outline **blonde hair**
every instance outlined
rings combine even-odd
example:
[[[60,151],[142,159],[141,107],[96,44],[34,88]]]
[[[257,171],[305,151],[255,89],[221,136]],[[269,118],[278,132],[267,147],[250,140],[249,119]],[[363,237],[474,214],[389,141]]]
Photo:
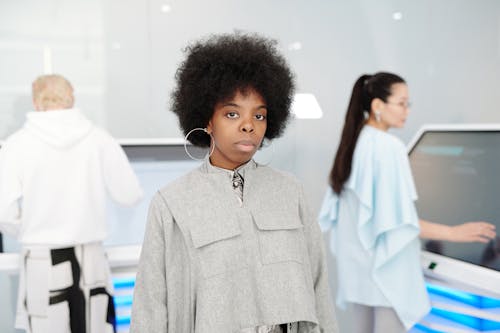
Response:
[[[32,85],[32,93],[33,103],[37,111],[42,111],[72,108],[74,103],[73,88],[69,81],[62,76],[55,74],[49,75],[42,75],[35,80]]]

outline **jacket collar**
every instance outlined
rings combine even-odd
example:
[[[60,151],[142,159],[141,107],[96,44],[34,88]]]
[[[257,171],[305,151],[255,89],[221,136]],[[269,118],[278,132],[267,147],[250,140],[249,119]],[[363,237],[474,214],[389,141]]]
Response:
[[[208,156],[204,161],[201,167],[201,171],[212,174],[226,174],[230,178],[232,178],[235,171],[236,171],[245,179],[245,173],[249,170],[253,170],[257,168],[257,163],[252,159],[237,168],[233,170],[221,168],[216,166],[212,165]]]

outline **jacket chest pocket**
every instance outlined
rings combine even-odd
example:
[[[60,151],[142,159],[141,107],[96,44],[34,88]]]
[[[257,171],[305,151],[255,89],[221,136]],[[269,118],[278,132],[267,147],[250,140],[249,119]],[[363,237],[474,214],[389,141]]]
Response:
[[[204,278],[208,278],[223,274],[229,274],[243,269],[247,267],[243,238],[241,229],[236,219],[231,220],[225,219],[213,224],[212,227],[203,221],[199,221],[200,225],[191,228],[191,234],[196,253],[199,259],[201,273]]]
[[[287,214],[277,217],[269,218],[257,214],[253,217],[258,230],[258,235],[260,251],[263,264],[270,264],[282,262],[294,262],[302,264],[306,255],[305,238],[304,240],[303,226],[298,216],[294,216],[291,214]]]

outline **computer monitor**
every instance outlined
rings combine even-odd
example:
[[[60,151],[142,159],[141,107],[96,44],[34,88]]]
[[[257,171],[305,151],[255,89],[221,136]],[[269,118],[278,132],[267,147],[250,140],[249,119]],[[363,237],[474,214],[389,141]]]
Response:
[[[421,129],[409,146],[409,158],[418,194],[416,205],[419,216],[424,219],[452,226],[468,221],[488,221],[495,224],[500,233],[500,178],[498,174],[500,167],[500,125],[470,125],[466,126],[427,126]],[[457,243],[427,240],[422,240],[425,273],[437,278],[441,278],[470,286],[476,291],[483,291],[488,295],[500,296],[500,238],[495,239],[486,244],[478,243]]]
[[[111,246],[142,244],[149,206],[152,198],[159,190],[175,179],[200,165],[200,161],[190,159],[184,150],[183,141],[174,139],[168,140],[146,140],[120,140],[121,145],[125,152],[139,180],[144,191],[144,197],[138,205],[129,208],[118,205],[109,200],[108,209],[108,218],[110,225],[109,237],[104,244]],[[201,157],[205,152],[193,146],[188,146],[189,151],[196,157]]]
[[[105,242],[106,246],[138,245],[142,244],[150,201],[156,192],[173,180],[179,177],[200,165],[200,161],[190,159],[185,151],[182,139],[123,139],[119,141],[129,160],[133,169],[137,175],[144,192],[144,197],[136,206],[130,207],[119,206],[110,199],[108,201],[108,210],[109,235]],[[0,244],[5,252],[19,252],[21,248],[20,244],[12,237],[7,235],[0,239]],[[205,150],[188,145],[189,152],[196,157],[203,157]]]

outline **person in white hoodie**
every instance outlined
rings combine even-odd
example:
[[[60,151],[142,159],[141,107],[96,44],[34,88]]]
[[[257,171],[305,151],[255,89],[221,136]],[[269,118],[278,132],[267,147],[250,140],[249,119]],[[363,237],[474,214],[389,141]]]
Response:
[[[120,204],[133,205],[143,197],[141,187],[121,147],[108,133],[92,124],[74,105],[73,89],[69,81],[59,75],[45,75],[36,79],[32,86],[34,111],[27,114],[27,120],[22,128],[7,138],[0,150],[0,231],[15,235],[23,246],[16,320],[16,328],[24,329],[28,332],[79,333],[106,333],[115,331],[115,319],[109,266],[101,243],[107,236],[106,213],[106,199],[107,195]]]

